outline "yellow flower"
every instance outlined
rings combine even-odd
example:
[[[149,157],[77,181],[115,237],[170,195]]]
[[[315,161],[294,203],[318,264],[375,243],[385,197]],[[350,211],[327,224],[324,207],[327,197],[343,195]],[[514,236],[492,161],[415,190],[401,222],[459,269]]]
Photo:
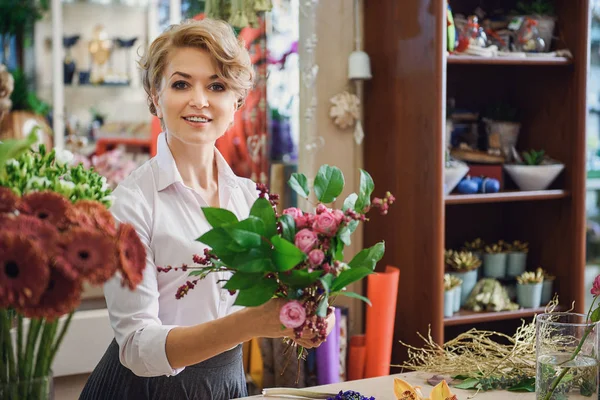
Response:
[[[456,395],[452,394],[445,380],[442,381],[432,389],[430,398],[424,397],[418,386],[414,387],[407,382],[398,378],[394,378],[394,390],[397,400],[457,400]]]

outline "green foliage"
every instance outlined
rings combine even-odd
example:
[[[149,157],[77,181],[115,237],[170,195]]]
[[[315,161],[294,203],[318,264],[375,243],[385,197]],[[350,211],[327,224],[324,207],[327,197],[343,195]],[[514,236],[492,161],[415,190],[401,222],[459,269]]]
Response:
[[[0,35],[8,34],[10,36],[20,33],[27,29],[32,29],[35,22],[43,17],[44,13],[49,10],[49,0],[0,0]]]
[[[361,169],[360,172],[360,180],[359,193],[354,208],[356,212],[364,212],[365,208],[370,206],[370,201],[371,195],[374,189],[374,183],[370,175],[365,171]]]
[[[332,167],[328,165],[322,165],[319,169],[314,182],[314,188],[315,194],[318,200],[323,203],[330,203],[336,200],[343,190],[344,186],[344,178],[340,169],[336,167]]]
[[[310,193],[307,177],[303,174],[299,173],[293,173],[291,177],[288,182],[291,188],[299,195],[304,198],[308,198]]]
[[[50,110],[50,106],[38,98],[34,92],[30,91],[26,76],[21,69],[17,69],[11,71],[14,81],[14,89],[11,95],[12,107],[12,111],[31,111],[38,115],[46,116]]]
[[[516,8],[516,13],[522,15],[527,15],[531,16],[535,15],[544,16],[551,16],[555,15],[555,9],[553,0],[534,0],[529,2],[521,1],[518,2]]]
[[[528,152],[523,152],[522,155],[524,163],[524,164],[529,165],[540,165],[544,160],[545,156],[545,152],[546,151],[542,150],[537,151],[532,149]]]

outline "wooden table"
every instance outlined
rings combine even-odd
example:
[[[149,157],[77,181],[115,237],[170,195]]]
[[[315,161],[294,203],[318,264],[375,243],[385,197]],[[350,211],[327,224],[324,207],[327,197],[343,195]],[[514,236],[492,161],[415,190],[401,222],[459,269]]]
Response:
[[[336,393],[342,390],[352,390],[360,392],[363,396],[372,396],[379,400],[396,400],[393,390],[393,381],[395,377],[401,378],[414,386],[421,386],[421,390],[424,396],[428,397],[432,388],[426,381],[430,374],[419,372],[410,372],[412,373],[399,374],[381,377],[338,383],[310,388],[311,391],[327,393]],[[481,392],[477,394],[474,400],[535,400],[535,393],[520,393],[496,390],[498,391]],[[470,391],[451,388],[452,392],[457,395],[458,400],[467,400],[475,394],[475,391]],[[266,397],[258,395],[244,398],[248,399],[285,400],[290,400],[290,397]]]

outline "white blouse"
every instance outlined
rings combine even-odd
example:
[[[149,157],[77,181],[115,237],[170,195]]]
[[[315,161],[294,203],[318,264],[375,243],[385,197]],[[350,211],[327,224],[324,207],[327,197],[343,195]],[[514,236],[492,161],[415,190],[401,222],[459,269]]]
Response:
[[[211,228],[200,207],[209,206],[198,193],[184,184],[163,132],[158,138],[157,155],[132,172],[113,192],[115,199],[111,211],[117,221],[132,223],[146,248],[147,262],[142,283],[133,291],[120,285],[120,276],[115,276],[103,286],[111,323],[120,351],[120,362],[139,376],[176,375],[184,369],[173,369],[168,362],[165,348],[167,333],[176,326],[189,326],[207,322],[223,317],[241,308],[233,305],[235,299],[217,281],[229,278],[229,273],[212,273],[180,300],[175,299],[176,290],[188,280],[188,272],[181,271],[157,272],[157,267],[192,265],[193,253],[202,255],[205,245],[195,240]],[[258,196],[255,184],[251,180],[236,176],[215,147],[218,176],[220,207],[229,209],[240,219],[248,217],[251,206]]]

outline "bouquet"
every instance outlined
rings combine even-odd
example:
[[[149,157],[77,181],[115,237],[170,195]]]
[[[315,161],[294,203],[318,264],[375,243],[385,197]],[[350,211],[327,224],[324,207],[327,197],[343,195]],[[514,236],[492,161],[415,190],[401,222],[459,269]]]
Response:
[[[384,241],[358,252],[350,262],[344,262],[344,248],[351,244],[351,236],[370,210],[376,208],[385,215],[395,199],[388,191],[384,198],[370,199],[375,186],[371,177],[366,171],[361,170],[359,193],[352,193],[344,200],[342,209],[331,209],[325,205],[334,202],[344,189],[344,176],[338,168],[324,165],[319,170],[314,180],[314,192],[317,202],[313,213],[294,208],[285,209],[279,216],[275,209],[279,195],[270,194],[265,184],[256,184],[260,196],[252,205],[249,217],[239,221],[233,213],[225,209],[206,207],[202,210],[213,228],[197,239],[208,246],[203,255],[193,255],[194,266],[184,265],[183,269],[189,272],[190,279],[174,294],[178,299],[182,298],[202,279],[212,272],[230,271],[232,275],[223,287],[236,295],[235,305],[251,307],[258,306],[276,297],[286,299],[287,303],[281,308],[280,320],[283,326],[294,330],[295,338],[300,338],[306,330],[314,334],[313,341],[324,340],[326,333],[326,316],[333,310],[330,306],[338,294],[360,299],[370,304],[369,300],[359,294],[345,290],[348,285],[361,279],[374,272],[376,264],[384,255]],[[288,183],[301,197],[308,199],[310,194],[307,176],[295,172]],[[158,267],[161,272],[172,271],[172,266]],[[304,354],[304,348],[297,346],[299,360]],[[296,345],[291,339],[287,344]]]
[[[141,281],[145,262],[145,250],[133,227],[127,224],[116,225],[108,208],[112,199],[104,177],[80,165],[76,167],[68,166],[73,156],[69,152],[53,150],[48,153],[42,144],[35,152],[28,149],[36,139],[34,133],[26,140],[9,140],[0,144],[0,399],[46,399],[53,360],[66,333],[75,309],[79,305],[83,282],[100,285],[119,272],[123,283],[132,289]]]

